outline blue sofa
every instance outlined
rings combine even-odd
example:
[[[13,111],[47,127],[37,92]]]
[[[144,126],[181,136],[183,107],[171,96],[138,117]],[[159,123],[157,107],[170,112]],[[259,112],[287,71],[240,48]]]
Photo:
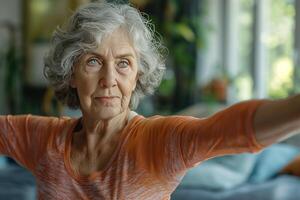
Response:
[[[275,178],[273,178],[265,182],[257,184],[246,183],[233,189],[217,191],[198,188],[190,188],[178,187],[172,195],[172,200],[300,200],[300,178],[286,175],[282,175]]]
[[[285,175],[279,175],[280,170],[295,158],[299,153],[299,148],[286,144],[277,144],[270,147],[257,154],[244,154],[220,157],[209,160],[190,170],[183,179],[181,183],[172,196],[172,200],[237,200],[300,200],[300,177]]]

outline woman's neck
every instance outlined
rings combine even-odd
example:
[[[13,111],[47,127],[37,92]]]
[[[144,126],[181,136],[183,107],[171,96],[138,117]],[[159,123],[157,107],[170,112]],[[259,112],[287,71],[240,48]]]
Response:
[[[130,110],[126,110],[113,118],[109,119],[102,120],[100,119],[93,119],[93,118],[86,115],[83,115],[82,120],[82,133],[84,137],[83,142],[87,149],[88,153],[88,154],[92,154],[97,151],[97,147],[102,147],[110,144],[119,138],[119,134],[123,128],[124,128],[128,121],[128,117],[130,112]]]

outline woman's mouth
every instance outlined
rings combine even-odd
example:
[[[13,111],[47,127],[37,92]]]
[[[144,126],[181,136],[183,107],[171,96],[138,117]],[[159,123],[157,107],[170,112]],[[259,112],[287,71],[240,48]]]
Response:
[[[118,98],[117,96],[99,96],[101,97],[97,97],[94,99],[98,102],[100,102],[100,103],[108,106],[115,102]]]

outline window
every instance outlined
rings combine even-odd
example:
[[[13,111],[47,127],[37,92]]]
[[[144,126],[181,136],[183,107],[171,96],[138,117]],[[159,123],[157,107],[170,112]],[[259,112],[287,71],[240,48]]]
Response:
[[[265,41],[268,54],[268,71],[269,69],[268,78],[268,96],[275,98],[287,97],[292,91],[293,87],[293,73],[294,69],[293,58],[294,31],[295,23],[295,9],[294,2],[290,0],[273,0],[268,2],[268,6],[270,9],[267,18],[268,25],[266,35],[264,39]]]

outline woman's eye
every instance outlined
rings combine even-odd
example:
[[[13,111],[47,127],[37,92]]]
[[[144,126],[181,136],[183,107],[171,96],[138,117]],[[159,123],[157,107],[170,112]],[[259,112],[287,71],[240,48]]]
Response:
[[[87,60],[86,63],[85,67],[86,71],[91,72],[97,72],[101,69],[102,65],[102,61],[96,58],[91,58]]]
[[[94,58],[90,59],[89,59],[87,63],[89,66],[101,65],[101,62]]]
[[[129,62],[125,60],[123,60],[119,62],[118,65],[119,68],[127,68],[129,66]]]

